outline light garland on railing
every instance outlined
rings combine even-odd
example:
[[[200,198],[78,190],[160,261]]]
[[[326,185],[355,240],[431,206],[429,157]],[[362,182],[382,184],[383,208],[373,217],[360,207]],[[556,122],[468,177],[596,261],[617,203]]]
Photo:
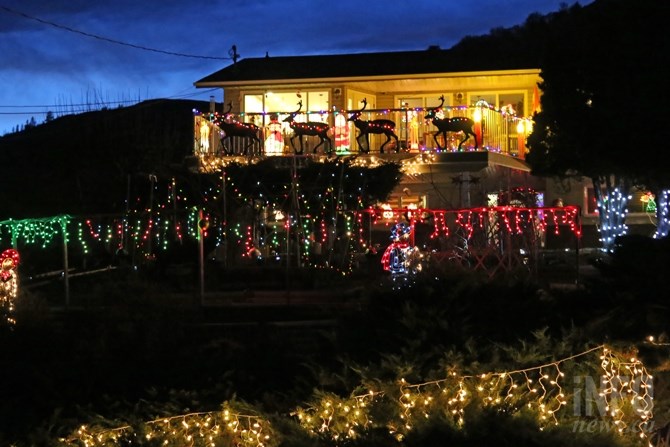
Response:
[[[11,219],[0,222],[0,236],[8,233],[10,238],[9,243],[12,247],[16,247],[18,243],[33,245],[41,245],[43,248],[49,245],[56,239],[67,233],[68,225],[72,218],[66,215],[53,217],[17,220]]]
[[[456,241],[467,242],[475,236],[478,243],[498,244],[502,234],[522,237],[514,242],[524,249],[524,244],[534,244],[547,228],[558,234],[560,228],[569,230],[578,238],[581,234],[578,208],[569,206],[531,208],[503,206],[451,210],[418,208],[406,208],[398,209],[383,205],[373,208],[362,208],[362,201],[357,210],[343,210],[337,215],[338,225],[328,217],[328,208],[332,208],[335,198],[331,189],[321,201],[313,205],[307,204],[296,224],[278,231],[275,223],[271,237],[260,240],[257,233],[249,223],[241,223],[237,226],[227,226],[219,217],[205,213],[204,217],[212,230],[204,233],[205,237],[213,237],[217,245],[221,244],[224,230],[230,243],[244,248],[241,253],[248,254],[252,245],[268,255],[274,251],[280,252],[287,237],[294,231],[300,231],[301,254],[307,266],[316,260],[310,253],[323,247],[315,245],[310,252],[313,243],[327,244],[334,238],[346,239],[350,253],[376,251],[378,247],[373,247],[372,232],[382,226],[391,227],[400,223],[432,225],[432,230],[414,244],[420,250],[440,250]],[[171,211],[166,205],[157,202],[151,211],[131,211],[123,215],[83,217],[60,216],[41,219],[11,220],[0,222],[0,242],[14,246],[18,243],[53,249],[54,243],[74,241],[70,246],[80,249],[78,255],[89,256],[101,249],[113,253],[137,253],[152,257],[168,249],[175,242],[182,242],[186,239],[198,240],[198,210],[194,208]],[[271,207],[269,202],[263,206]]]
[[[496,220],[492,218],[497,216],[500,228],[512,234],[522,234],[530,228],[536,227],[541,230],[545,230],[550,222],[554,232],[558,235],[560,226],[565,226],[577,237],[581,237],[581,228],[579,220],[579,208],[574,206],[556,207],[538,207],[534,208],[506,206],[497,206],[465,209],[445,210],[438,210],[421,208],[412,211],[411,219],[418,222],[432,220],[433,230],[429,237],[433,239],[443,236],[447,237],[454,232],[456,228],[464,229],[467,239],[471,238],[476,229],[484,229]],[[407,213],[411,211],[406,208],[396,209],[383,206],[379,208],[371,208],[357,212],[370,215],[373,224],[386,223],[393,226],[399,221],[408,220]],[[447,217],[452,224],[455,229],[450,229]]]

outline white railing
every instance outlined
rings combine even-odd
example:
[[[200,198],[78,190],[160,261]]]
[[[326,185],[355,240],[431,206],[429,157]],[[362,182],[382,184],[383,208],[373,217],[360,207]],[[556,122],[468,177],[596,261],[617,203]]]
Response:
[[[389,120],[395,123],[394,132],[398,140],[391,139],[383,152],[423,152],[490,151],[521,158],[525,157],[525,140],[531,129],[531,120],[507,113],[484,104],[475,106],[441,107],[436,116],[442,119],[459,117],[472,119],[472,130],[477,139],[462,132],[450,132],[438,135],[438,128],[426,116],[432,109],[414,108],[364,110],[359,119],[363,121],[371,121],[380,119]],[[226,139],[222,146],[221,139],[225,134],[217,124],[218,115],[208,114],[195,114],[194,154],[201,157],[222,157],[234,155],[264,156],[292,155],[301,150],[298,137],[291,139],[294,135],[288,123],[283,121],[291,112],[270,114],[249,113],[227,118],[228,122],[234,119],[241,123],[252,123],[259,127],[260,145],[249,138],[235,137]],[[366,148],[365,138],[359,138],[360,132],[349,118],[354,111],[298,113],[294,121],[327,123],[330,127],[330,147],[323,145],[318,148],[318,153],[331,152],[341,154],[369,152],[379,154],[381,145],[387,140],[385,135],[369,134],[369,147]],[[314,136],[303,136],[304,154],[311,154],[320,140]]]

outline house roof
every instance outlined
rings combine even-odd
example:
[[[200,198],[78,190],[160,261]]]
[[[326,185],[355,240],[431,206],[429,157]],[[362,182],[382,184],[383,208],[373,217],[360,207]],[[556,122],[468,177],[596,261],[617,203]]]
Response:
[[[518,67],[518,61],[502,58],[474,57],[464,57],[461,53],[454,50],[443,50],[437,47],[429,47],[427,50],[323,55],[249,58],[238,61],[195,82],[195,87],[207,87],[271,81],[282,82],[304,80],[327,80],[401,76],[406,77],[443,73],[529,69],[536,67]]]

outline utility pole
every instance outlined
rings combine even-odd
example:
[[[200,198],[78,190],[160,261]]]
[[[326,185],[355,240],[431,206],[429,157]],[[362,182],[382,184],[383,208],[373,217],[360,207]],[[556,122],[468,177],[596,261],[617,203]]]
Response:
[[[204,234],[206,230],[206,221],[204,220],[203,211],[199,209],[198,220],[198,254],[199,276],[199,291],[200,305],[204,307],[205,295],[205,290],[204,283],[205,285],[204,266]]]
[[[228,242],[227,237],[227,189],[225,165],[222,165],[222,213],[223,219],[222,223],[223,249],[223,264],[224,268],[227,268],[228,253],[227,242]]]

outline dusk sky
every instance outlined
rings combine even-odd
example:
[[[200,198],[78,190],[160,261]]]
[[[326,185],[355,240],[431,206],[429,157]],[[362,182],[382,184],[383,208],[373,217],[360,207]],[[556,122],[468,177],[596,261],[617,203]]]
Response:
[[[337,0],[333,1],[311,0],[233,0],[196,3],[173,0],[56,1],[50,0],[0,0],[0,50],[2,57],[0,68],[0,136],[34,117],[37,123],[43,122],[48,110],[57,115],[95,108],[91,103],[104,103],[110,108],[156,98],[208,100],[211,94],[220,102],[221,90],[195,89],[194,82],[232,63],[229,51],[234,44],[241,58],[275,56],[369,52],[375,51],[422,50],[433,44],[447,50],[464,37],[487,34],[493,28],[521,25],[532,13],[546,14],[577,2],[560,0]],[[592,0],[582,0],[579,4],[588,5]]]

